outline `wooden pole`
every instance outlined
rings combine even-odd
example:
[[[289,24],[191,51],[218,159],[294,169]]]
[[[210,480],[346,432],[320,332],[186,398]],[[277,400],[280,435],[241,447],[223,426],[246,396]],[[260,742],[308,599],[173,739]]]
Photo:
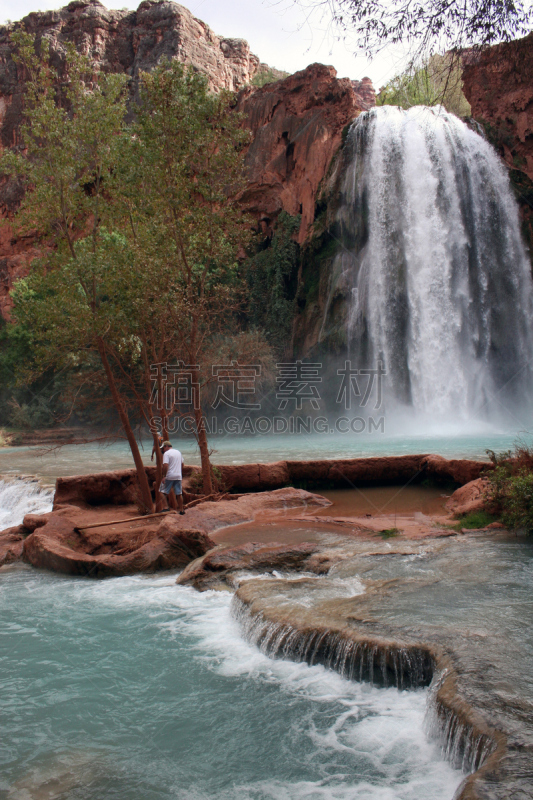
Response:
[[[80,531],[89,529],[112,525],[120,524],[124,524],[128,522],[137,521],[142,521],[146,519],[162,516],[167,513],[170,513],[167,511],[165,512],[159,512],[137,517],[133,517],[119,520],[114,520],[106,522],[97,523],[76,528]]]

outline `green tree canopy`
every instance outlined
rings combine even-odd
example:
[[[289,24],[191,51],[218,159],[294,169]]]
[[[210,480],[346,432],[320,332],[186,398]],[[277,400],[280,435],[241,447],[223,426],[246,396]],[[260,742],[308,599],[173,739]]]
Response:
[[[228,351],[223,342],[232,340],[231,352],[269,354],[262,338],[239,332],[236,314],[242,307],[238,256],[248,239],[250,222],[230,199],[241,189],[243,178],[243,146],[248,137],[232,107],[229,93],[209,94],[206,78],[171,61],[140,77],[140,99],[132,123],[127,123],[127,77],[95,74],[89,61],[68,47],[64,74],[60,76],[51,67],[45,43],[37,56],[33,38],[19,31],[15,36],[21,62],[29,74],[25,124],[22,130],[24,153],[5,153],[1,169],[21,180],[27,192],[16,220],[19,229],[42,231],[43,255],[13,291],[15,321],[31,330],[36,353],[32,372],[73,364],[93,364],[97,356],[135,460],[144,506],[150,506],[148,485],[133,430],[134,423],[150,423],[155,411],[151,391],[154,365],[180,362],[189,367],[191,382],[200,387],[209,383],[207,360],[211,354]],[[201,453],[205,492],[211,492],[211,469],[201,403],[185,411],[193,416]],[[163,408],[163,422],[179,403]]]

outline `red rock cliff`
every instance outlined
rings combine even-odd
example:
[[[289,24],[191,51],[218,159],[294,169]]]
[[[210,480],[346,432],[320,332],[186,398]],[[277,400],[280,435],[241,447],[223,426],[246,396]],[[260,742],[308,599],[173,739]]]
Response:
[[[472,59],[463,69],[463,90],[471,106],[473,117],[487,123],[502,135],[502,154],[511,169],[521,169],[533,182],[533,33],[523,39],[489,48]]]
[[[246,114],[246,121],[254,136],[246,157],[247,174],[249,185],[242,198],[243,205],[258,217],[264,230],[268,231],[281,210],[302,215],[298,241],[303,242],[314,219],[315,203],[319,187],[327,172],[333,156],[341,142],[343,128],[362,112],[363,106],[349,79],[337,79],[335,68],[314,64],[284,79],[257,90],[245,89],[239,96],[238,108]]]
[[[522,230],[533,256],[533,33],[522,39],[492,47],[475,56],[468,56],[463,71],[463,90],[471,106],[473,117],[483,124],[488,137],[500,153],[510,170],[510,177],[520,208],[523,223]]]
[[[113,72],[125,72],[135,79],[141,71],[149,71],[164,57],[175,58],[205,73],[213,90],[224,88],[235,90],[249,83],[259,68],[260,59],[252,53],[246,40],[220,38],[204,23],[182,6],[165,0],[144,0],[136,11],[108,10],[97,0],[76,0],[58,11],[31,13],[20,22],[0,28],[0,143],[3,148],[17,144],[24,88],[20,72],[11,57],[10,31],[22,25],[39,39],[45,35],[49,41],[52,59],[57,65],[61,63],[64,43],[72,40],[80,51],[90,56],[101,70]],[[27,272],[29,263],[36,254],[34,239],[14,239],[8,226],[0,228],[0,313],[5,317],[9,312],[9,291],[14,282]],[[5,184],[0,190],[0,214],[8,218],[21,200],[15,186]]]

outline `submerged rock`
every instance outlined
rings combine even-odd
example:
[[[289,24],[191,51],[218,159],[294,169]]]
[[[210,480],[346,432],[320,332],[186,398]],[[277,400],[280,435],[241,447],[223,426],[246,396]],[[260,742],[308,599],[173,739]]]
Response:
[[[332,562],[325,565],[318,560],[312,561],[311,557],[316,555],[320,548],[318,544],[306,543],[291,545],[273,543],[267,544],[251,542],[238,547],[218,548],[188,565],[175,582],[180,585],[189,585],[200,591],[213,589],[233,587],[232,575],[243,572],[303,571],[308,570],[326,572]]]

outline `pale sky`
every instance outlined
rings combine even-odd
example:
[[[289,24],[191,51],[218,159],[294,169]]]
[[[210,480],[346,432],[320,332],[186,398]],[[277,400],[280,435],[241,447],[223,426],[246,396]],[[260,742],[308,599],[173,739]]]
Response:
[[[377,90],[400,70],[405,58],[401,49],[388,50],[370,62],[362,55],[354,53],[354,47],[334,36],[330,28],[330,19],[322,12],[316,10],[309,16],[305,9],[289,0],[186,0],[180,4],[185,6],[197,17],[209,25],[215,33],[222,36],[247,39],[254,53],[271,66],[291,72],[305,68],[309,63],[318,62],[335,66],[339,78],[346,77],[358,80],[367,75],[371,78]],[[19,20],[32,11],[55,9],[68,3],[56,0],[0,0],[0,22]],[[109,8],[126,8],[135,9],[139,3],[131,0],[100,0]]]

